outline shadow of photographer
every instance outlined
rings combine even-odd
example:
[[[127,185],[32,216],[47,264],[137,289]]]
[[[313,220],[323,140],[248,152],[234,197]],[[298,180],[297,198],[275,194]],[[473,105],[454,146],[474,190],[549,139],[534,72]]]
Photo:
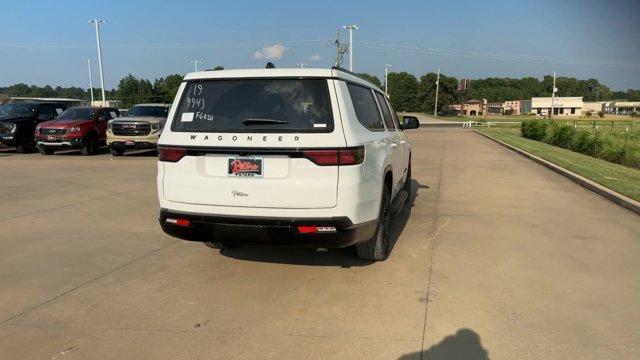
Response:
[[[446,337],[439,343],[423,351],[404,355],[398,360],[412,360],[416,359],[427,360],[456,360],[460,359],[469,360],[489,360],[488,351],[484,349],[480,341],[480,336],[471,329],[463,328],[457,331],[454,335],[450,335]]]

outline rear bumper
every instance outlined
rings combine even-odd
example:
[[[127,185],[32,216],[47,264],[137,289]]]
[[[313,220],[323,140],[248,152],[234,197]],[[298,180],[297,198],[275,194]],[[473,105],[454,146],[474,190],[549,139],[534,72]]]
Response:
[[[277,245],[303,247],[341,248],[367,241],[374,236],[377,226],[377,220],[372,221],[361,224],[354,224],[346,217],[310,219],[280,218],[224,216],[176,212],[161,208],[159,222],[164,232],[174,237],[189,241],[210,242],[219,242],[231,244],[250,245]],[[296,227],[306,225],[331,226],[336,228],[336,232],[324,233],[300,234]],[[166,218],[185,219],[190,221],[190,226],[181,226],[167,222]]]

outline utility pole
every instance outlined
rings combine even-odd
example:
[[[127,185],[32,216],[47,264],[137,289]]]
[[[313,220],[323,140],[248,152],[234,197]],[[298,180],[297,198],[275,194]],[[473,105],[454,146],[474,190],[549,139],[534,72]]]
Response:
[[[83,60],[88,64],[89,78],[90,91],[91,101],[91,106],[93,106],[94,99],[93,86],[92,77],[92,73],[91,60],[89,59],[85,59],[87,60]]]
[[[353,72],[353,48],[354,50],[353,41],[353,30],[357,30],[359,29],[358,25],[353,24],[351,25],[347,25],[343,26],[344,29],[348,29],[349,31],[349,70]]]
[[[385,64],[385,93],[389,98],[388,85],[388,68],[393,66],[390,64]]]
[[[99,67],[99,71],[101,83],[102,106],[106,106],[105,88],[104,81],[104,77],[102,60],[101,43],[100,33],[99,26],[100,23],[106,23],[106,20],[95,19],[93,20],[89,20],[90,23],[94,23],[95,27],[97,47]]]
[[[554,110],[554,105],[555,95],[557,90],[556,85],[556,73],[554,70],[553,77],[553,85],[551,103],[551,107],[550,120],[553,116]]]
[[[348,50],[348,45],[344,45],[340,43],[340,28],[337,29],[336,40],[332,43],[330,43],[330,46],[332,46],[336,48],[336,59],[334,65],[336,67],[340,67],[342,63],[342,59],[344,52],[345,54]]]
[[[195,73],[196,72],[198,72],[198,63],[200,63],[203,61],[201,60],[191,60],[190,62],[194,64]]]
[[[297,65],[300,69],[304,69],[304,68],[307,64],[302,62],[300,63],[297,64]]]
[[[439,85],[440,73],[440,69],[439,67],[437,71],[436,90],[435,98],[434,113],[434,117],[438,116],[437,115],[438,99]]]

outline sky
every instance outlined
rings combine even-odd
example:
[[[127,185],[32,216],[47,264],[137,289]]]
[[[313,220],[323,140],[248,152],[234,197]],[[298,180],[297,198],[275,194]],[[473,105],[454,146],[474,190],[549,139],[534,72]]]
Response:
[[[129,73],[152,80],[173,73],[184,74],[194,69],[191,60],[201,60],[200,69],[221,65],[227,68],[262,68],[268,60],[278,67],[294,67],[304,62],[309,67],[332,67],[336,52],[329,44],[343,24],[357,24],[360,28],[354,32],[354,71],[370,73],[383,79],[385,64],[392,64],[391,71],[407,71],[417,76],[440,69],[445,75],[471,78],[531,76],[541,78],[556,71],[558,75],[584,79],[595,78],[615,90],[640,89],[640,0],[583,1],[575,0],[491,0],[467,2],[457,1],[311,1],[169,1],[94,1],[82,0],[34,1],[0,0],[0,86],[22,83],[41,85],[88,87],[88,71],[84,58],[93,60],[94,86],[99,86],[95,32],[88,19],[99,18],[109,21],[101,27],[104,74],[107,88],[115,88],[120,79]],[[349,34],[342,29],[340,37],[347,42]],[[342,67],[349,66],[347,57]]]

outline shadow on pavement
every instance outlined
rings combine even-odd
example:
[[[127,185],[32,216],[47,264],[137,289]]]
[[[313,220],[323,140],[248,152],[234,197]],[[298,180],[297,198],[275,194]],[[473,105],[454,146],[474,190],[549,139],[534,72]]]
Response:
[[[459,330],[453,335],[447,336],[439,343],[424,351],[407,354],[399,358],[399,360],[413,360],[417,359],[428,360],[456,360],[460,359],[471,360],[487,360],[489,359],[487,350],[482,347],[480,340],[480,336],[472,330],[464,328]]]
[[[355,253],[355,249],[352,247],[341,249],[330,249],[326,251],[319,252],[312,248],[279,247],[259,246],[247,246],[238,248],[224,249],[220,251],[221,255],[240,260],[273,263],[291,264],[313,266],[339,266],[344,268],[348,268],[354,266],[366,266],[375,262],[369,261],[357,259]],[[418,190],[429,187],[421,185],[416,180],[412,180],[411,193],[408,202],[400,212],[393,218],[390,231],[390,245],[392,251],[408,222],[415,200],[418,195]],[[390,256],[394,256],[392,252]]]

